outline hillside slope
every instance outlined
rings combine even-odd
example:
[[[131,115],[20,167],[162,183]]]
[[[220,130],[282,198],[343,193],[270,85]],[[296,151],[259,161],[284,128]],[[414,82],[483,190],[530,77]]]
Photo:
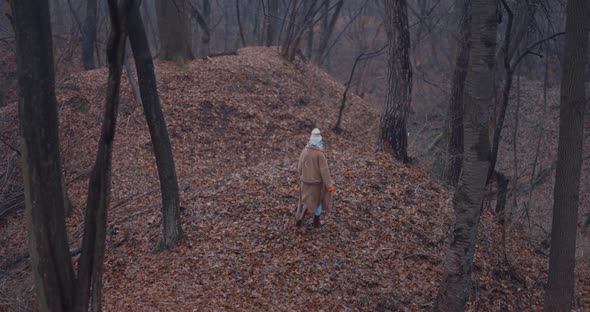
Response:
[[[125,78],[113,157],[113,188],[105,264],[104,307],[106,311],[211,310],[428,310],[435,298],[442,271],[443,252],[451,223],[451,194],[418,168],[402,165],[386,155],[374,153],[377,110],[361,99],[353,95],[343,122],[344,134],[331,134],[343,88],[341,84],[311,64],[284,62],[273,48],[247,48],[234,55],[193,61],[182,70],[169,63],[157,65],[158,85],[174,151],[180,185],[183,225],[186,236],[175,250],[151,253],[161,234],[159,186],[149,136],[140,105],[136,102]],[[542,303],[542,290],[546,277],[547,257],[529,244],[516,229],[508,243],[511,267],[507,266],[502,255],[501,231],[489,209],[484,211],[474,271],[475,282],[469,307],[490,310],[538,310]],[[59,82],[57,93],[60,104],[61,146],[67,180],[74,180],[67,188],[76,209],[68,221],[72,250],[80,243],[87,179],[78,179],[92,164],[99,135],[106,83],[106,69],[75,74]],[[307,229],[295,230],[289,212],[297,200],[296,160],[314,126],[323,130],[330,165],[337,186],[334,208],[325,213],[326,226],[318,230]],[[26,225],[21,211],[0,220],[1,271],[9,273],[0,276],[0,306],[30,306],[32,292],[26,245]],[[0,110],[0,130],[16,144],[16,108],[14,103]],[[586,288],[578,287],[581,308],[590,306],[582,295]],[[2,145],[2,165],[11,152]]]

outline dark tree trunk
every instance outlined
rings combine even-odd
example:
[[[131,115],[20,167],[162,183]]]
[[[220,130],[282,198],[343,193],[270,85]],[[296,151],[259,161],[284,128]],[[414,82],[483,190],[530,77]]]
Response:
[[[14,21],[17,56],[17,69],[19,89],[19,113],[24,184],[25,188],[25,203],[28,223],[30,255],[37,299],[40,311],[68,311],[74,308],[74,274],[70,255],[65,223],[61,160],[59,150],[57,103],[55,93],[54,71],[51,30],[48,1],[28,0],[19,0],[11,2]]]
[[[409,58],[410,40],[406,0],[385,0],[385,26],[389,43],[388,52],[388,80],[387,93],[384,108],[381,119],[381,128],[379,142],[379,150],[389,149],[396,159],[405,162],[409,161],[407,150],[407,138],[406,121],[411,101],[412,75]]]
[[[306,46],[307,60],[311,60],[313,56],[313,51],[314,31],[314,25],[312,21],[310,21],[307,26],[307,35]],[[314,4],[311,2],[305,2],[308,6]],[[309,10],[309,6],[307,9]],[[312,18],[310,19],[313,19],[313,15]]]
[[[204,22],[208,25],[210,25],[211,8],[210,1],[208,0],[203,0],[203,16]],[[210,36],[209,34],[209,39],[206,44],[201,44],[204,48],[203,52],[205,53],[202,55],[208,55],[210,52]],[[208,27],[209,31],[210,34],[210,28],[210,27]]]
[[[523,44],[523,38],[527,33],[529,24],[535,13],[537,0],[521,1],[516,17],[506,1],[501,1],[506,13],[507,25],[504,38],[503,46],[496,56],[497,63],[501,63],[505,66],[498,66],[495,74],[497,78],[496,84],[503,86],[501,95],[494,109],[494,114],[490,116],[489,130],[492,135],[491,158],[491,163],[488,173],[488,178],[491,178],[495,169],[500,142],[509,100],[512,84],[514,71],[520,60],[513,62],[512,60],[517,52],[517,48]]]
[[[500,223],[504,223],[506,220],[510,223],[510,219],[506,212],[506,198],[508,194],[508,188],[510,181],[510,179],[500,172],[494,170],[494,176],[496,181],[497,187],[497,199],[496,203],[495,212],[497,214]]]
[[[172,60],[177,62],[178,64],[183,65],[185,59],[193,59],[194,57],[191,46],[192,44],[191,33],[191,23],[189,18],[190,6],[187,0],[156,0],[156,8],[158,19],[158,24],[160,39],[160,59],[165,60]]]
[[[489,148],[490,144],[488,135],[489,107],[493,100],[493,74],[495,67],[494,57],[496,45],[497,19],[497,2],[488,0],[472,0],[472,15],[469,64],[464,97],[464,148],[463,171],[461,175],[459,185],[455,193],[453,204],[456,218],[450,246],[446,253],[444,267],[444,273],[435,304],[434,311],[463,311],[465,307],[471,276],[480,215],[485,192],[489,162]]]
[[[509,41],[502,44],[508,47],[505,49],[500,49],[496,56],[496,63],[498,64],[504,61],[505,56],[510,61],[513,59],[519,48],[519,47],[523,48],[523,44],[525,44],[527,40],[523,40],[529,29],[537,8],[539,0],[528,0],[524,1],[516,1],[516,15],[513,17],[514,21],[511,26],[507,31],[512,35],[503,39]],[[500,80],[505,76],[504,67],[497,67],[496,76]],[[501,85],[498,80],[496,85],[500,86]]]
[[[254,26],[253,31],[253,37],[255,41],[257,46],[263,46],[264,44],[264,35],[260,19],[260,15],[262,7],[264,0],[260,0],[262,1],[254,1],[254,3],[252,3],[252,6],[256,5],[256,8],[253,13],[253,22]]]
[[[278,0],[267,0],[267,11],[264,18],[265,20],[266,39],[265,42],[266,46],[270,46],[275,45],[276,41],[278,10]]]
[[[293,61],[295,59],[295,55],[300,52],[299,47],[302,38],[306,31],[308,30],[309,26],[313,24],[316,12],[318,0],[315,0],[307,2],[303,2],[296,0],[292,0],[289,12],[289,18],[287,21],[287,30],[285,34],[285,38],[282,43],[281,50],[281,54],[283,58],[289,61]]]
[[[322,29],[320,35],[320,40],[319,47],[317,53],[317,63],[322,65],[327,57],[326,53],[328,49],[329,43],[337,21],[344,3],[344,0],[340,0],[336,3],[334,11],[330,19],[329,14],[329,9],[330,1],[328,0],[323,3],[324,7]],[[407,12],[406,15],[407,18]]]
[[[87,70],[93,69],[95,68],[94,55],[94,50],[96,38],[97,26],[97,0],[88,0],[87,3],[86,17],[84,23],[83,37],[82,54],[84,68]]]
[[[154,149],[160,181],[162,198],[163,239],[158,248],[172,248],[183,234],[180,221],[179,194],[176,172],[172,150],[158,94],[153,62],[137,1],[133,1],[127,23],[130,42],[135,61],[142,101]]]
[[[204,57],[208,55],[210,50],[209,48],[211,39],[210,18],[210,13],[211,9],[209,0],[203,0],[202,4],[202,11],[195,10],[194,14],[200,27],[202,31],[200,43],[198,51],[199,56]]]
[[[562,70],[559,141],[555,183],[549,271],[548,285],[545,295],[545,311],[571,311],[574,295],[575,277],[574,273],[575,265],[576,239],[579,199],[579,194],[584,134],[584,117],[586,105],[586,95],[584,75],[588,59],[588,52],[589,2],[585,0],[569,0],[567,6],[566,31],[564,65]]]
[[[285,35],[281,48],[281,53],[282,57],[289,61],[293,61],[295,57],[296,51],[299,45],[300,40],[300,36],[297,36],[298,29],[298,19],[297,19],[299,11],[301,11],[299,0],[291,0],[289,10],[288,8],[289,16],[287,22],[286,20],[287,27]]]
[[[447,153],[448,160],[445,169],[445,177],[448,184],[455,187],[459,180],[463,157],[463,117],[464,111],[463,98],[465,82],[469,60],[470,34],[470,25],[471,21],[470,4],[471,0],[464,0],[462,19],[460,26],[461,36],[455,62],[455,69],[453,75],[451,94],[447,116]]]
[[[121,8],[117,4],[117,0],[108,0],[111,23],[111,33],[107,49],[107,59],[109,67],[109,73],[104,118],[94,166],[90,177],[81,254],[78,269],[78,293],[76,306],[79,311],[87,311],[90,302],[91,311],[101,311],[103,263],[105,248],[107,217],[107,210],[110,202],[112,149],[116,126],[120,91],[120,85],[126,38],[126,34],[123,26],[128,5],[128,1],[121,1]]]
[[[241,20],[240,8],[240,4],[239,0],[236,0],[235,4],[236,10],[237,23],[238,25],[240,38],[241,40],[241,44],[242,46],[246,46],[246,40],[244,34],[243,28]]]

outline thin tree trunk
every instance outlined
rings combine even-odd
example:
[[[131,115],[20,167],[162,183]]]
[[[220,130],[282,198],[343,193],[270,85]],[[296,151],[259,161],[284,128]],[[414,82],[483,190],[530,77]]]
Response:
[[[511,219],[506,217],[506,198],[508,194],[508,187],[511,180],[502,173],[498,171],[494,171],[494,176],[496,181],[497,187],[497,192],[495,212],[499,217],[499,222],[503,225],[506,219]]]
[[[94,54],[94,50],[96,38],[97,24],[97,0],[88,0],[87,3],[86,17],[84,22],[83,41],[82,49],[83,59],[83,65],[86,70],[95,69]]]
[[[157,249],[174,247],[183,234],[180,221],[179,194],[176,172],[172,150],[158,94],[154,67],[137,1],[132,0],[127,26],[132,49],[135,61],[142,101],[154,149],[160,182],[162,198],[163,238]]]
[[[205,36],[201,42],[200,56],[205,56],[209,55],[210,51],[211,32],[210,27],[210,16],[211,10],[210,1],[208,0],[203,0],[202,15],[203,22],[207,27],[208,28],[204,29],[202,24],[201,26],[205,32],[206,38]]]
[[[296,50],[299,45],[299,41],[300,37],[297,36],[297,25],[299,12],[301,9],[299,4],[299,0],[291,0],[289,12],[289,19],[287,22],[287,28],[285,38],[282,45],[281,50],[281,54],[283,58],[290,62],[294,60]]]
[[[313,56],[313,51],[314,31],[314,25],[311,21],[308,26],[307,37],[307,46],[306,50],[307,54],[307,58],[308,60],[312,60]]]
[[[379,149],[382,150],[385,148],[389,149],[396,159],[405,162],[409,161],[407,150],[407,138],[406,121],[411,101],[412,75],[409,58],[410,40],[408,21],[406,0],[385,0],[385,22],[387,35],[389,44],[388,52],[388,83],[385,104],[381,119],[381,131],[379,141]]]
[[[463,170],[458,187],[455,193],[453,204],[456,218],[450,246],[446,253],[443,278],[435,304],[435,311],[463,311],[465,307],[471,275],[481,209],[485,193],[485,188],[489,164],[488,109],[493,100],[493,76],[489,73],[494,72],[497,23],[497,5],[494,1],[482,0],[473,0],[472,5],[471,42],[469,61],[464,100],[465,117],[464,122],[464,149]]]
[[[267,12],[265,14],[265,22],[266,38],[265,42],[266,46],[271,46],[275,44],[276,40],[278,12],[278,0],[267,0],[268,8]]]
[[[69,311],[74,307],[74,273],[70,255],[65,223],[64,202],[62,186],[62,172],[59,148],[57,101],[55,95],[55,88],[51,28],[48,1],[28,0],[10,1],[13,15],[16,40],[17,70],[19,90],[19,114],[24,185],[25,189],[25,202],[29,234],[29,245],[37,302],[41,311]]]
[[[134,96],[137,102],[141,104],[141,97],[139,87],[136,81],[135,80],[133,72],[128,57],[128,49],[126,44],[124,59],[124,64],[126,72],[127,78],[134,94]]]
[[[261,24],[260,17],[261,7],[264,2],[264,0],[259,0],[261,1],[255,1],[256,3],[256,8],[254,12],[253,23],[254,23],[253,36],[257,46],[263,46],[264,44],[264,36],[263,29]]]
[[[175,61],[182,66],[185,59],[194,59],[191,46],[191,25],[189,17],[189,6],[187,0],[156,0],[156,10],[158,18],[158,25],[160,37],[160,59],[165,60],[171,60]]]
[[[588,32],[589,22],[588,15],[590,7],[589,2],[585,0],[569,0],[567,6],[566,33],[564,63],[562,70],[559,139],[554,195],[548,286],[545,293],[544,311],[571,311],[574,296],[575,276],[574,275],[580,180],[584,137],[584,117],[586,105],[586,95],[584,74],[588,61]]]
[[[240,37],[242,46],[246,46],[246,42],[244,34],[243,27],[241,22],[240,11],[240,5],[239,0],[236,0],[235,5],[236,9],[237,25],[238,23],[239,33]]]
[[[518,155],[518,138],[519,118],[521,101],[520,98],[520,91],[521,77],[520,68],[518,68],[516,94],[517,92],[516,105],[516,109],[514,123],[513,135],[512,139],[513,147],[513,176],[512,197],[513,203],[512,207],[507,215],[505,219],[509,225],[512,221],[512,216],[516,210],[518,205],[518,184],[519,180]],[[528,219],[528,208],[526,208],[526,212],[530,227],[530,219]]]
[[[357,56],[354,62],[348,79],[344,86],[346,86],[344,91],[342,100],[340,106],[336,124],[332,130],[337,133],[341,133],[342,131],[341,125],[343,114],[345,107],[348,92],[353,83],[353,79],[355,71],[357,65],[361,60],[365,60],[371,58],[381,55],[384,49],[388,47],[387,45],[376,51],[369,53],[363,53]]]
[[[518,66],[525,56],[531,52],[533,48],[541,44],[546,41],[553,39],[565,33],[556,33],[538,41],[526,48],[524,52],[518,56],[518,58],[511,64],[507,56],[504,60],[504,71],[505,75],[503,91],[501,99],[501,106],[496,121],[493,132],[492,141],[490,165],[488,173],[488,178],[491,178],[495,169],[501,138],[502,131],[504,127],[505,118],[509,102],[509,96],[511,91],[514,69]],[[509,14],[509,24],[511,24],[510,20],[512,20],[512,14],[506,0],[500,0],[508,12]],[[507,42],[509,41],[505,41],[504,49],[508,50]],[[510,37],[510,33],[506,32],[507,37]],[[493,119],[495,118],[491,117],[489,118]]]
[[[517,8],[516,16],[514,18],[515,23],[506,31],[511,33],[510,37],[505,36],[503,44],[507,46],[507,49],[500,49],[496,56],[496,62],[499,63],[503,62],[506,56],[510,62],[514,58],[515,54],[518,50],[526,41],[523,39],[529,30],[529,26],[535,14],[539,0],[528,0],[524,1],[520,1],[516,2]],[[496,77],[500,78],[504,77],[504,72],[505,68],[499,66],[496,73]]]
[[[549,61],[548,50],[546,47],[545,52],[546,55],[545,60],[544,72],[543,93],[543,110],[541,116],[541,118],[538,122],[536,127],[537,137],[534,158],[531,172],[530,185],[528,192],[527,207],[529,207],[531,202],[534,184],[541,145],[542,139],[544,135],[544,124],[547,113],[548,102],[547,93],[549,77]]]
[[[120,8],[117,4],[117,0],[108,0],[111,23],[111,33],[107,49],[107,59],[109,66],[109,73],[105,109],[101,134],[94,166],[90,177],[81,254],[78,269],[78,286],[77,307],[78,311],[87,311],[89,303],[92,311],[101,311],[103,263],[105,248],[107,217],[107,211],[110,201],[112,151],[117,119],[120,94],[120,85],[126,39],[124,24],[128,1],[122,1]]]
[[[500,99],[500,108],[499,112],[490,117],[492,119],[489,125],[492,130],[492,140],[490,165],[488,171],[488,179],[490,179],[494,174],[502,131],[509,102],[509,98],[511,90],[513,78],[514,68],[511,64],[511,58],[509,52],[511,37],[511,31],[514,18],[513,12],[505,0],[500,0],[506,12],[508,18],[502,50],[504,50],[502,62],[502,73],[505,75],[503,80],[504,82]]]
[[[339,0],[335,7],[334,12],[329,20],[329,1],[325,2],[324,21],[321,33],[321,37],[319,46],[317,54],[317,63],[322,65],[327,57],[328,48],[329,44],[331,38],[337,21],[344,3],[344,0]],[[405,14],[407,20],[407,12],[403,14]]]
[[[490,115],[489,132],[492,137],[492,153],[491,164],[488,177],[491,177],[495,168],[500,141],[506,112],[509,101],[510,90],[512,86],[513,74],[514,69],[518,62],[511,62],[519,48],[525,41],[523,38],[527,33],[530,22],[533,17],[536,10],[538,0],[532,0],[517,2],[516,5],[518,9],[515,16],[508,3],[504,0],[501,0],[502,4],[506,12],[508,20],[502,47],[498,52],[496,56],[496,62],[504,64],[504,66],[498,66],[495,75],[497,77],[496,86],[502,86],[500,100],[492,105],[494,114]]]
[[[464,108],[463,98],[465,82],[469,60],[470,36],[470,25],[471,21],[470,4],[471,0],[464,0],[463,7],[463,14],[460,26],[461,32],[461,37],[459,43],[459,47],[455,62],[455,69],[453,75],[452,90],[447,117],[447,126],[445,130],[448,131],[447,138],[447,154],[448,160],[445,169],[445,177],[448,184],[454,187],[457,185],[461,171],[463,156],[463,120]]]

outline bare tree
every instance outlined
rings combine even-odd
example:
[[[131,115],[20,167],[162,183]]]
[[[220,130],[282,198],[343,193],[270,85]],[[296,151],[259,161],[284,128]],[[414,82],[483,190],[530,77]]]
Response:
[[[97,0],[88,0],[86,4],[87,5],[86,16],[84,23],[83,34],[82,56],[84,68],[87,70],[93,69],[95,68],[94,55],[94,49],[96,40],[97,24]]]
[[[55,88],[51,30],[48,1],[27,0],[11,1],[16,39],[17,59],[17,70],[19,85],[19,116],[22,141],[22,155],[24,171],[25,199],[29,232],[29,244],[33,276],[40,311],[55,311],[72,310],[74,303],[74,273],[69,251],[67,235],[65,226],[64,201],[61,181],[62,177],[61,160],[59,150],[57,101],[55,95]]]
[[[96,14],[97,10],[96,5],[96,0],[89,0],[86,4],[86,18],[84,21],[84,27],[82,35],[83,36],[82,43],[82,61],[84,64],[84,69],[88,70],[95,68],[94,59],[94,47],[96,40]]]
[[[317,54],[316,55],[316,62],[321,65],[323,64],[327,56],[327,52],[329,44],[331,38],[337,21],[340,16],[340,13],[344,3],[344,0],[338,0],[335,6],[334,11],[330,18],[330,0],[325,0],[322,4],[322,20],[319,45]]]
[[[493,100],[493,76],[489,73],[494,71],[497,24],[497,5],[494,1],[482,0],[473,0],[469,62],[464,99],[464,149],[463,170],[458,187],[455,193],[453,204],[456,218],[450,246],[446,253],[443,279],[441,283],[435,305],[435,311],[463,311],[465,306],[472,268],[478,228],[485,189],[489,164],[489,145],[488,131],[489,113],[488,108]]]
[[[172,60],[182,65],[185,59],[190,59],[194,58],[192,50],[191,29],[191,25],[189,16],[190,8],[189,0],[160,0],[156,2],[156,7],[160,40],[160,59],[167,60]]]
[[[301,28],[301,25],[299,25],[298,17],[301,15],[300,11],[302,11],[301,5],[299,0],[291,0],[288,11],[289,19],[286,21],[287,27],[281,48],[281,54],[285,59],[289,61],[293,61],[295,57],[296,50],[299,46],[300,41],[301,37],[299,34],[299,28]]]
[[[463,105],[463,98],[465,81],[467,73],[467,68],[469,63],[470,33],[471,14],[470,11],[471,0],[464,0],[462,7],[462,16],[460,26],[461,36],[458,43],[458,49],[456,57],[451,90],[451,96],[447,116],[447,126],[445,130],[447,133],[447,162],[445,166],[445,178],[447,183],[452,186],[456,186],[459,180],[463,157],[463,116],[464,112]]]
[[[201,55],[208,55],[210,51],[210,25],[211,6],[209,0],[203,0],[202,3],[202,11],[203,23],[208,26],[206,32],[208,33],[206,42],[202,39],[201,46]]]
[[[590,2],[583,0],[569,0],[567,3],[566,36],[560,96],[560,111],[558,155],[554,191],[553,216],[552,226],[548,286],[545,293],[544,311],[571,311],[574,294],[575,278],[574,271],[575,267],[576,237],[578,214],[580,181],[584,138],[584,117],[586,105],[585,72],[588,61],[588,35]]]
[[[124,27],[129,0],[122,0],[119,7],[116,0],[108,0],[109,12],[111,19],[111,33],[107,49],[107,59],[109,67],[109,74],[107,88],[106,102],[101,135],[98,145],[98,150],[93,169],[90,177],[81,254],[79,262],[77,279],[78,293],[76,300],[76,308],[80,311],[87,311],[90,302],[91,311],[101,311],[103,264],[105,249],[107,218],[107,211],[110,201],[112,161],[112,152],[116,126],[120,92],[120,85],[126,41],[126,31]]]
[[[265,12],[265,24],[266,38],[265,42],[266,46],[271,46],[275,44],[276,40],[278,13],[278,0],[267,0],[267,12]]]
[[[242,46],[246,46],[246,41],[242,24],[241,20],[240,7],[240,1],[238,0],[235,1],[236,13],[237,23],[238,25],[240,38],[241,40],[241,44]]]
[[[127,28],[137,71],[142,103],[147,121],[153,145],[160,180],[162,199],[163,239],[157,249],[173,247],[183,234],[180,220],[179,191],[172,149],[159,99],[153,63],[148,41],[139,10],[138,2],[133,0],[127,22]]]
[[[58,123],[55,93],[51,32],[47,2],[33,3],[26,1],[13,2],[13,9],[16,14],[17,54],[19,71],[21,131],[24,139],[23,154],[25,169],[25,201],[29,215],[31,259],[33,266],[40,311],[60,311],[87,310],[91,295],[93,311],[99,311],[101,295],[106,226],[106,211],[109,201],[110,187],[111,153],[116,120],[125,36],[121,28],[125,1],[118,8],[116,0],[109,0],[113,32],[109,44],[109,81],[104,122],[96,161],[89,184],[88,207],[86,215],[84,236],[77,280],[77,288],[70,255],[65,223],[63,186],[57,129]]]
[[[408,162],[406,121],[411,101],[412,74],[409,57],[410,41],[406,0],[384,0],[385,6],[385,27],[389,44],[388,51],[388,68],[387,91],[384,107],[381,119],[381,128],[379,142],[379,150],[386,148],[390,149],[395,158],[404,162]]]
[[[519,49],[524,47],[526,40],[523,40],[528,32],[534,17],[537,7],[540,6],[540,0],[527,0],[525,1],[517,1],[515,7],[516,15],[509,17],[513,20],[506,31],[511,34],[508,36],[504,36],[504,42],[501,44],[503,48],[498,50],[496,54],[496,63],[501,64],[506,57],[510,61],[514,58]],[[496,77],[501,81],[504,77],[505,73],[504,72],[505,68],[498,66],[496,73]],[[496,83],[499,87],[502,84]],[[511,11],[509,14],[513,14]]]

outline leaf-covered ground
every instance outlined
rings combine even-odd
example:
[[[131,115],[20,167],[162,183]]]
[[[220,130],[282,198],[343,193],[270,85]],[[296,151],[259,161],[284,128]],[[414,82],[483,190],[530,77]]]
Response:
[[[344,87],[313,65],[284,63],[274,48],[249,48],[240,50],[238,55],[192,61],[183,70],[172,64],[157,65],[158,85],[175,155],[181,193],[182,219],[185,237],[175,249],[152,254],[161,234],[159,186],[149,135],[140,104],[136,103],[125,78],[113,157],[113,186],[105,264],[104,305],[105,311],[206,310],[368,310],[419,311],[431,308],[442,275],[443,255],[452,221],[451,193],[416,166],[400,164],[384,154],[374,152],[378,111],[360,98],[352,95],[343,119],[344,134],[336,135],[328,130],[333,126]],[[530,244],[524,234],[515,228],[506,241],[508,261],[504,257],[501,228],[488,208],[483,212],[469,308],[495,311],[540,310],[548,260],[541,246]],[[79,246],[88,179],[75,179],[91,167],[99,135],[106,83],[106,69],[75,74],[59,82],[61,150],[68,184],[68,192],[74,204],[74,214],[67,219],[72,250]],[[297,201],[296,160],[313,127],[322,128],[331,170],[337,186],[333,208],[325,212],[326,227],[296,230],[289,213]],[[28,264],[25,221],[20,211],[0,220],[0,270],[0,307],[30,306],[33,294]],[[16,143],[16,108],[14,104],[0,109],[0,129]],[[578,279],[578,300],[581,310],[590,308],[588,279]],[[2,167],[10,152],[2,146]]]

